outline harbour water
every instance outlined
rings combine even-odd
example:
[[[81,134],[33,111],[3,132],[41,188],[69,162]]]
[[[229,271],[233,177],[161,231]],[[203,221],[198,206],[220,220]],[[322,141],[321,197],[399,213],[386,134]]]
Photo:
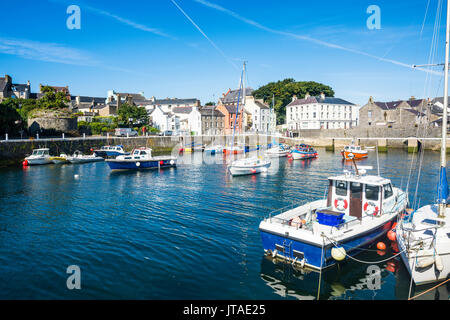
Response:
[[[295,270],[288,265],[274,262],[264,256],[258,229],[259,222],[273,210],[292,204],[324,197],[327,176],[340,172],[349,165],[341,160],[340,154],[319,149],[319,158],[305,161],[283,159],[269,173],[231,178],[220,155],[212,156],[201,153],[186,154],[183,161],[191,163],[164,170],[112,173],[105,162],[76,165],[50,165],[0,170],[0,299],[317,299],[320,274]],[[319,299],[408,299],[410,278],[399,257],[389,261],[376,264],[382,272],[378,287],[368,271],[369,264],[348,261],[322,274]],[[381,175],[392,179],[394,185],[406,188],[412,156],[401,149],[379,154]],[[420,205],[434,201],[438,177],[439,153],[426,151],[418,190]],[[69,265],[78,265],[81,271],[81,289],[69,290],[65,284],[69,275],[66,271]],[[382,256],[374,250],[358,255],[359,259],[367,261],[383,260],[393,254],[387,237],[388,250]],[[449,284],[419,297],[423,299],[449,299]],[[377,162],[375,152],[370,152],[369,159],[358,161],[362,165],[372,165],[376,174]],[[414,195],[417,180],[413,177],[410,181],[410,200]],[[413,285],[411,296],[424,290]],[[415,164],[412,176],[418,176]]]

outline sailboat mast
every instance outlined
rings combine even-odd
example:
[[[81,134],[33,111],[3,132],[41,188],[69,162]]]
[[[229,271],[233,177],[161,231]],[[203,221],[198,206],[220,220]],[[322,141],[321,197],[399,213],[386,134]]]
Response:
[[[444,79],[444,87],[443,106],[442,129],[441,155],[441,167],[440,180],[444,177],[446,178],[445,169],[446,171],[446,149],[447,127],[447,119],[448,97],[448,87],[449,55],[449,42],[450,34],[449,36],[450,22],[450,0],[447,0],[447,14],[446,31],[445,54]],[[446,205],[445,203],[446,199],[442,199],[439,204],[439,216],[444,218]],[[447,181],[440,181],[440,185],[440,186],[447,185]],[[440,194],[447,194],[445,193],[441,191]]]

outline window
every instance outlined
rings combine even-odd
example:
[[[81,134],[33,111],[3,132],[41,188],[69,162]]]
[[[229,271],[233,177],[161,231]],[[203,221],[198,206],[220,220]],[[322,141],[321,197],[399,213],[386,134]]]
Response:
[[[316,112],[313,112],[313,118],[316,118]]]
[[[385,184],[387,185],[383,185],[384,193],[384,199],[390,198],[393,194],[393,190],[392,189],[391,184]]]
[[[370,109],[368,112],[368,118],[371,119],[372,117],[372,112]]]
[[[336,195],[341,196],[347,196],[347,182],[345,181],[336,181],[335,184],[335,191]]]
[[[379,197],[379,186],[367,185],[366,186],[366,199],[369,200],[378,201]]]
[[[361,197],[362,189],[362,184],[358,182],[352,182],[350,183],[350,187],[351,193],[353,198],[359,198]]]

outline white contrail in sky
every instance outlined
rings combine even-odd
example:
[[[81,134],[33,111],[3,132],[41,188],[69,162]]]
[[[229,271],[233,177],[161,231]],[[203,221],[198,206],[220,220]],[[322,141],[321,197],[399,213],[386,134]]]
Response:
[[[376,56],[365,52],[354,49],[349,48],[310,37],[289,32],[282,31],[270,28],[250,19],[243,17],[237,13],[221,6],[204,0],[193,0],[203,5],[222,12],[227,14],[245,23],[253,26],[259,29],[275,34],[291,37],[297,39],[312,42],[324,46],[357,54],[369,57],[377,60],[386,62],[411,69],[413,68],[413,66],[402,62],[391,59]],[[443,75],[442,72],[435,71],[423,68],[417,67],[413,69],[421,71],[438,75]]]
[[[171,0],[171,1],[181,12],[194,26],[210,43],[231,65],[237,70],[239,70],[239,69],[233,61],[227,56],[225,54],[203,31],[187,14],[174,0]]]

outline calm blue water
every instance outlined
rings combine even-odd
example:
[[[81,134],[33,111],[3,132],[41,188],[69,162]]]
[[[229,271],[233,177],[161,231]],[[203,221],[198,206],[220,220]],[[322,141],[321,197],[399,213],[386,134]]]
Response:
[[[231,178],[226,173],[226,164],[205,164],[201,157],[212,157],[199,153],[184,156],[192,164],[159,171],[112,173],[106,163],[55,166],[51,165],[0,170],[0,289],[0,298],[7,299],[105,299],[314,299],[317,295],[319,277],[317,273],[301,273],[283,264],[276,264],[264,257],[258,227],[259,221],[271,211],[295,202],[323,197],[328,176],[342,171],[344,165],[339,154],[319,149],[319,158],[308,162],[282,160],[276,173]],[[320,299],[406,299],[409,291],[409,277],[399,258],[379,265],[382,270],[381,290],[369,290],[364,283],[368,267],[351,261],[322,274]],[[406,186],[412,156],[403,151],[390,151],[386,154],[380,154],[381,175],[391,178],[396,186]],[[439,153],[426,152],[419,189],[421,204],[433,201],[438,177]],[[66,286],[67,275],[66,270],[69,265],[78,265],[81,270],[81,290],[69,290]],[[448,299],[448,286],[426,295],[426,299]],[[392,253],[390,249],[382,258],[374,252],[364,253],[358,257],[363,260],[380,260]],[[358,163],[376,167],[375,153],[371,153],[369,158]],[[421,291],[413,287],[413,293]],[[415,186],[415,178],[410,184]]]

